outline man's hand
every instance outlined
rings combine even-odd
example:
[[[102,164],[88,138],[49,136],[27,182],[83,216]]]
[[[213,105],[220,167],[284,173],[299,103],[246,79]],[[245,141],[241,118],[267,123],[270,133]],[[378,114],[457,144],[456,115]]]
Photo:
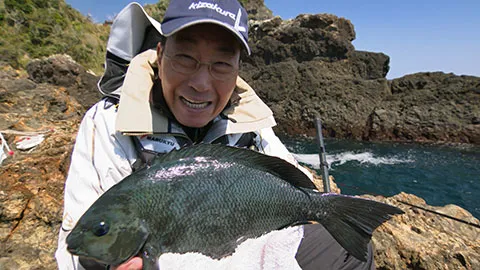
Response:
[[[122,264],[117,266],[113,266],[109,269],[116,270],[142,270],[143,263],[142,262],[142,258],[138,257],[134,257]]]

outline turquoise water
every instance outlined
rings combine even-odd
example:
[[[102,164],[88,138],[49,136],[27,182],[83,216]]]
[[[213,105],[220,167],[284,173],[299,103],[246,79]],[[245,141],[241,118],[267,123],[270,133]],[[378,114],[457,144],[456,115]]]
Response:
[[[375,143],[325,139],[325,145],[330,175],[334,176],[337,184],[344,194],[354,195],[367,194],[390,196],[397,194],[402,191],[422,197],[429,205],[440,206],[448,204],[455,204],[471,212],[475,217],[480,218],[480,146],[466,145],[455,146],[396,143]],[[321,174],[318,168],[319,161],[318,154],[318,147],[315,139],[302,139],[282,138],[282,140],[301,163],[315,169]]]

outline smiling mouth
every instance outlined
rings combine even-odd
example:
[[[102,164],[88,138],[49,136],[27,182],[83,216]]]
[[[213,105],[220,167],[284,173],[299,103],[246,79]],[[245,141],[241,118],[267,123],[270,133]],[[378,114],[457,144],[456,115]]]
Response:
[[[210,102],[199,102],[190,100],[183,97],[180,97],[181,101],[188,107],[194,109],[203,109],[210,105],[212,103]]]

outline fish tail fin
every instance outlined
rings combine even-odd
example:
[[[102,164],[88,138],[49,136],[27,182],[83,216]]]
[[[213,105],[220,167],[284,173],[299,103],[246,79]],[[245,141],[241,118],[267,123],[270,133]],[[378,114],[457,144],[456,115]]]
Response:
[[[343,248],[354,257],[365,262],[368,250],[367,246],[375,229],[394,215],[405,213],[400,209],[390,205],[372,200],[334,194],[325,193],[319,196],[318,192],[313,198],[319,198],[318,202],[320,211],[314,214],[313,220],[322,224]]]

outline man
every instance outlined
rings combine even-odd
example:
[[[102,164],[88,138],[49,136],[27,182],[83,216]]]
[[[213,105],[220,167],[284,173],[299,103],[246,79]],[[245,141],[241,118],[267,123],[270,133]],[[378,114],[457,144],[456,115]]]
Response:
[[[245,9],[235,0],[214,1],[210,0],[199,1],[171,0],[161,26],[146,15],[143,21],[148,27],[141,47],[148,47],[157,29],[167,38],[161,38],[155,50],[147,50],[132,59],[121,88],[121,95],[117,110],[115,99],[103,99],[87,112],[80,126],[65,189],[65,209],[56,257],[60,269],[97,269],[98,264],[87,259],[71,256],[66,250],[65,238],[83,213],[101,194],[135,170],[139,163],[148,163],[152,157],[194,143],[219,143],[241,147],[247,147],[271,155],[277,156],[297,165],[293,157],[272,130],[275,122],[271,111],[238,75],[241,56],[249,53],[247,15]],[[236,262],[253,261],[256,268],[268,268],[274,265],[289,269],[305,269],[350,267],[367,269],[373,266],[371,259],[366,263],[361,263],[346,253],[320,225],[309,225],[304,227],[297,226],[270,233],[250,245],[248,256],[235,254],[230,259],[235,262],[235,256],[240,257]],[[141,269],[143,263],[138,256],[119,266],[111,266],[112,269]],[[130,5],[118,15],[135,14],[135,6]],[[189,260],[183,255],[178,255],[174,261]],[[121,38],[118,42],[120,47],[124,45]]]

